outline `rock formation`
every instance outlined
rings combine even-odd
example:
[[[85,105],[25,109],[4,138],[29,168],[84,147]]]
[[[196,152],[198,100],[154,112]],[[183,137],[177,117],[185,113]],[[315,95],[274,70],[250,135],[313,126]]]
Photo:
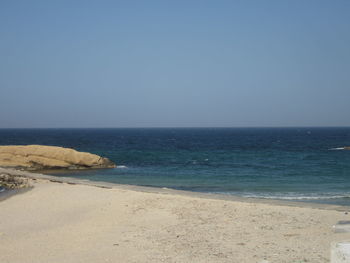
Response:
[[[28,170],[60,169],[85,169],[108,168],[112,168],[116,166],[113,162],[106,158],[104,158],[94,154],[83,152],[79,152],[73,149],[53,146],[33,145],[26,146],[0,146],[0,167],[7,167],[20,168]]]
[[[16,175],[10,174],[4,174],[0,173],[0,186],[5,188],[8,189],[16,189],[25,188],[30,186],[29,179],[27,178]]]

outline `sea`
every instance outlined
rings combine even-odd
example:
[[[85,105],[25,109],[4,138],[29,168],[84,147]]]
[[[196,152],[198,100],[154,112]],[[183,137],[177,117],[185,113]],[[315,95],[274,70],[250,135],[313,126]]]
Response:
[[[37,144],[67,147],[81,151],[94,153],[109,158],[117,164],[116,169],[108,169],[57,173],[56,176],[67,176],[84,179],[122,184],[170,188],[196,192],[215,193],[238,196],[343,205],[350,205],[350,151],[343,148],[350,145],[350,128],[304,128],[141,128],[77,129],[0,129],[0,145],[18,145]]]

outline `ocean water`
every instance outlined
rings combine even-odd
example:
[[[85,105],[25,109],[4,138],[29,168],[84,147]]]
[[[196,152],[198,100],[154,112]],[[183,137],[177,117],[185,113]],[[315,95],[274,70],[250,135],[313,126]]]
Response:
[[[242,196],[350,205],[350,151],[342,150],[342,146],[350,146],[350,128],[167,128],[161,129],[0,129],[0,145],[19,144],[40,144],[61,146],[94,153],[110,158],[119,166],[114,169],[84,171],[55,174],[59,176],[69,176],[92,180],[118,183],[171,188],[192,191],[218,193]]]

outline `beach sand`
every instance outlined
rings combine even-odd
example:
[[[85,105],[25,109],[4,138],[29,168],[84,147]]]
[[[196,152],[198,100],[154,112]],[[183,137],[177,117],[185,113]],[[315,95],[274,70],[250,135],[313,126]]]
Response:
[[[0,202],[0,263],[33,262],[37,263],[120,262],[235,262],[239,263],[252,262],[300,263],[305,262],[329,262],[331,242],[350,240],[350,233],[334,233],[332,227],[340,220],[350,220],[350,215],[344,212],[330,209],[313,208],[309,205],[298,207],[277,203],[246,202],[205,198],[198,196],[184,195],[176,191],[160,193],[139,191],[126,187],[103,188],[89,185],[58,183],[43,179],[38,179],[34,182],[34,188]]]

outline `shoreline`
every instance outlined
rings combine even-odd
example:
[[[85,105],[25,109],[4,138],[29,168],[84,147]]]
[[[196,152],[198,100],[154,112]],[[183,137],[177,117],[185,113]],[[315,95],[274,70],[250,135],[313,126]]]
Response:
[[[0,262],[9,263],[35,262],[40,263],[50,262],[55,263],[64,262],[68,263],[123,262],[171,262],[184,263],[188,262],[211,263],[287,263],[296,262],[329,263],[330,249],[335,242],[350,241],[350,233],[336,231],[335,225],[350,220],[348,207],[247,198],[242,198],[213,194],[206,194],[168,189],[123,185],[52,176],[12,170],[6,172],[27,177],[33,187],[28,191],[13,195],[0,203]],[[0,167],[0,173],[5,171]]]
[[[229,201],[237,202],[269,204],[272,205],[319,209],[350,212],[350,206],[327,204],[308,202],[273,199],[269,199],[249,197],[242,197],[234,195],[230,195],[210,193],[194,192],[163,187],[142,186],[125,184],[121,184],[98,181],[93,181],[85,179],[79,179],[71,177],[57,176],[43,174],[35,171],[25,171],[14,169],[0,167],[0,173],[9,173],[15,175],[22,176],[31,179],[38,180],[36,179],[48,180],[55,183],[61,183],[92,186],[102,188],[113,189],[113,188],[146,193],[152,193],[168,195],[177,195],[193,197],[205,199]]]

